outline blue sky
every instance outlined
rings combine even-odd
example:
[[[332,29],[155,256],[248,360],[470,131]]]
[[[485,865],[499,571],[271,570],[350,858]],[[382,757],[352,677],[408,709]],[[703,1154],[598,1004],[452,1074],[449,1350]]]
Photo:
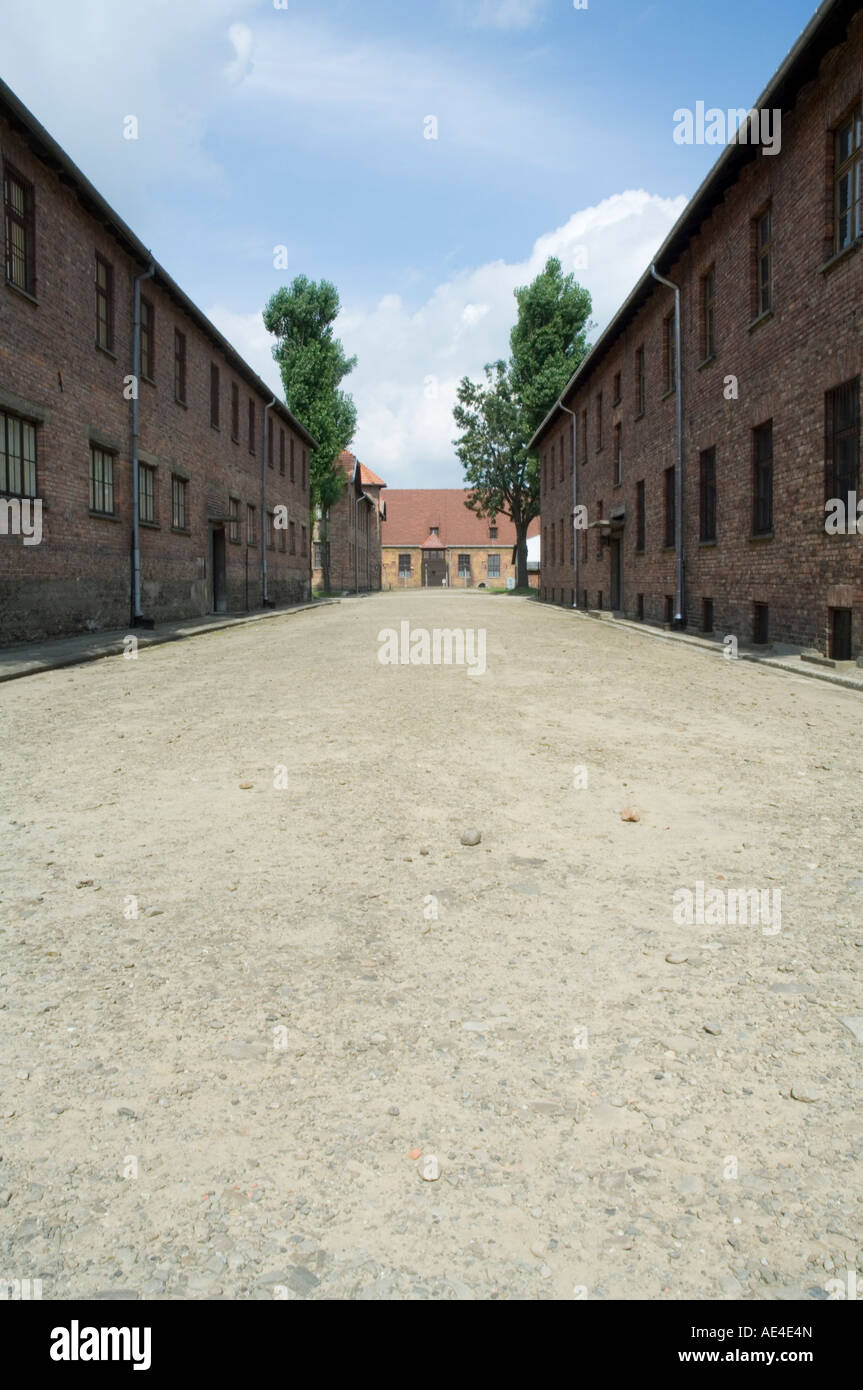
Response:
[[[259,311],[275,287],[298,272],[334,280],[343,296],[339,333],[360,364],[350,383],[360,411],[357,450],[393,486],[460,485],[450,412],[457,379],[505,352],[514,306],[511,290],[537,273],[547,254],[559,254],[591,290],[599,328],[622,300],[717,156],[717,148],[673,143],[673,111],[682,106],[750,107],[812,15],[816,0],[724,0],[589,0],[585,11],[564,0],[289,0],[285,10],[267,0],[148,0],[142,8],[105,0],[34,0],[13,10],[3,1],[0,73],[179,282],[269,381],[278,384]],[[272,267],[276,245],[288,247],[288,274]],[[122,139],[123,118],[138,118],[139,140]],[[438,120],[438,139],[423,138],[428,116]]]

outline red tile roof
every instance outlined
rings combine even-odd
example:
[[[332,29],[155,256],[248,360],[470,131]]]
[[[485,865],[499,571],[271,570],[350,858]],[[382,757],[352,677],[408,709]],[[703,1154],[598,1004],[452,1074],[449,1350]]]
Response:
[[[438,548],[462,545],[487,546],[492,545],[513,546],[516,540],[515,527],[511,520],[502,514],[493,522],[486,518],[479,518],[465,506],[465,500],[470,494],[468,489],[386,489],[387,518],[382,524],[382,546],[421,546],[429,539],[432,526],[439,529]],[[540,534],[540,519],[536,518],[528,527],[528,536]],[[496,542],[489,539],[489,527],[497,524],[498,536]]]
[[[359,462],[361,485],[386,487],[386,483],[364,464]],[[339,455],[338,465],[349,477],[353,475],[354,470],[358,461],[355,455],[346,450]]]

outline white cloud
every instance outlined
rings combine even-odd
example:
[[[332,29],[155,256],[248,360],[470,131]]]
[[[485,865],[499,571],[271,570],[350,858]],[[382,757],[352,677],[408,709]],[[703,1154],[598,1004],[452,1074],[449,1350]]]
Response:
[[[439,285],[419,308],[409,308],[399,294],[389,293],[368,309],[346,306],[336,328],[349,354],[358,354],[358,367],[346,384],[358,405],[357,453],[392,486],[459,486],[462,475],[451,444],[456,432],[452,416],[458,382],[465,375],[478,379],[486,362],[508,355],[509,334],[515,317],[514,288],[531,282],[552,254],[592,292],[595,321],[601,330],[624,300],[686,205],[684,196],[668,199],[642,191],[627,191],[574,214],[564,226],[539,237],[527,258],[520,263],[492,262],[454,276]],[[278,387],[278,375],[270,353],[272,342],[258,315],[235,315],[217,305],[207,313],[267,381]]]
[[[230,83],[234,86],[250,73],[253,41],[252,31],[247,25],[235,23],[228,29],[228,38],[234,49],[234,58],[226,69],[226,74]]]

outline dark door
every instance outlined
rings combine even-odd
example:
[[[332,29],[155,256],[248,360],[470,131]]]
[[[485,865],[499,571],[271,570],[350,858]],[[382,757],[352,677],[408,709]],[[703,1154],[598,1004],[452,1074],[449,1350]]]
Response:
[[[443,587],[446,577],[446,563],[444,551],[431,550],[423,553],[423,581],[424,587]]]
[[[834,608],[831,612],[831,644],[830,655],[833,660],[844,661],[852,661],[852,609]]]
[[[612,538],[610,543],[611,555],[611,611],[619,611],[622,606],[622,545],[620,539]]]
[[[214,612],[219,613],[227,612],[226,540],[224,527],[214,528],[212,530],[212,607]]]

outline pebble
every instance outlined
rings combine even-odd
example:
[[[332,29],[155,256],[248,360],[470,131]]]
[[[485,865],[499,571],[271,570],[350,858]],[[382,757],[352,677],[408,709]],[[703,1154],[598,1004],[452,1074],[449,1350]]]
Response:
[[[665,958],[667,963],[676,965],[686,963],[689,959],[686,953],[678,951],[674,951],[667,954]]]
[[[805,1103],[810,1104],[818,1102],[821,1098],[820,1094],[809,1086],[803,1083],[796,1083],[791,1089],[790,1095],[792,1099]]]
[[[704,1031],[711,1035],[720,1035],[722,1031],[721,1027],[717,1022],[709,1021],[704,1023],[703,1027]]]
[[[467,846],[476,846],[480,844],[482,839],[482,834],[477,828],[469,828],[464,831],[461,836],[461,844]]]

